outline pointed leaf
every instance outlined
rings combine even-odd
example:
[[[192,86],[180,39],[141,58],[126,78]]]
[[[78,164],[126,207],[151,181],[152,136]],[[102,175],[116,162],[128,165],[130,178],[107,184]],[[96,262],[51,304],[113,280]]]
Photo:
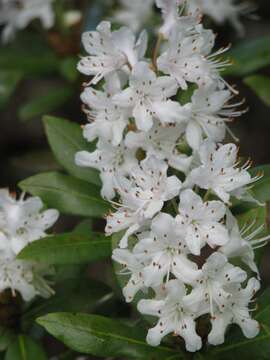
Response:
[[[110,256],[111,252],[111,240],[103,235],[98,233],[92,233],[87,236],[74,233],[68,233],[70,234],[65,234],[47,237],[43,239],[33,242],[27,246],[18,254],[17,259],[30,260],[44,263],[57,265],[62,264],[75,264],[86,263],[102,259]]]
[[[17,86],[22,79],[23,78],[23,74],[19,71],[15,71],[1,70],[0,73],[0,110],[4,107],[15,90]]]
[[[41,197],[41,198],[47,206],[58,209],[61,213],[93,217],[102,217],[108,211],[109,207],[108,203],[101,198],[99,194],[99,189],[94,185],[72,177],[55,172],[51,172],[47,173],[43,173],[29,178],[23,181],[19,185],[22,190],[28,192],[33,195]]]
[[[86,181],[99,185],[100,181],[98,172],[94,169],[90,169],[80,167],[75,164],[75,156],[76,152],[84,150],[92,152],[95,148],[93,144],[89,144],[82,136],[82,130],[78,124],[56,117],[44,116],[44,123],[48,140],[54,154],[59,163],[73,176]]]
[[[129,326],[120,322],[119,320],[114,320],[100,316],[80,314],[59,313],[57,314],[50,314],[40,318],[36,321],[47,330],[51,334],[64,343],[73,350],[84,353],[102,357],[122,357],[126,359],[149,360],[168,358],[173,355],[179,354],[179,360],[181,353],[170,348],[161,346],[157,348],[152,347],[146,344],[145,339],[145,333],[133,326]]]
[[[248,85],[267,106],[270,106],[270,77],[268,77],[260,75],[256,75],[248,77],[244,78],[244,83]]]

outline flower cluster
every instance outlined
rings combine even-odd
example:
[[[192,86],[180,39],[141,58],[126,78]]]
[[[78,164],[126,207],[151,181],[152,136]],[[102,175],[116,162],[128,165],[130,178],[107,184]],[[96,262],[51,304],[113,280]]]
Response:
[[[244,28],[240,20],[240,16],[250,15],[256,8],[248,1],[244,1],[240,2],[236,0],[156,0],[156,6],[164,12],[168,18],[175,18],[179,16],[178,7],[182,5],[186,4],[187,8],[187,13],[194,14],[195,11],[198,15],[200,13],[207,16],[213,20],[216,24],[221,25],[227,22],[229,22],[241,36],[244,32]],[[114,21],[121,24],[129,26],[133,31],[137,31],[141,29],[151,17],[154,17],[154,0],[139,0],[135,1],[131,0],[119,0],[120,8],[115,11],[113,18]]]
[[[50,274],[50,270],[38,263],[16,259],[16,257],[21,250],[30,243],[46,236],[45,231],[55,223],[59,215],[57,210],[48,210],[42,211],[43,205],[40,199],[36,197],[28,198],[24,201],[23,196],[18,200],[9,194],[7,190],[0,190],[0,292],[10,288],[15,295],[15,290],[19,292],[25,301],[29,301],[37,295],[48,297],[52,292],[49,286],[43,278],[44,275]]]
[[[4,25],[4,29],[2,34],[2,38],[4,42],[10,41],[13,37],[16,31],[16,30],[20,30],[25,28],[32,20],[36,19],[40,20],[45,29],[51,28],[54,24],[54,12],[52,8],[52,4],[53,0],[0,0],[0,25]]]
[[[147,342],[154,346],[159,345],[163,337],[171,333],[184,338],[187,351],[197,351],[202,347],[202,341],[196,330],[197,318],[209,314],[212,328],[208,336],[208,343],[215,345],[223,343],[226,329],[232,323],[238,324],[246,337],[251,338],[259,333],[259,324],[250,317],[249,305],[260,286],[258,270],[254,261],[254,249],[264,244],[267,238],[256,239],[261,227],[252,232],[252,225],[240,230],[230,208],[233,199],[252,200],[249,189],[257,177],[252,178],[249,172],[250,161],[241,164],[235,144],[222,144],[228,129],[228,123],[242,114],[241,102],[232,100],[237,92],[221,77],[220,70],[229,64],[218,59],[225,50],[213,51],[215,37],[212,31],[202,28],[200,8],[182,5],[183,1],[156,0],[156,5],[161,8],[164,20],[152,59],[146,58],[147,35],[144,30],[137,38],[126,26],[112,32],[110,22],[102,22],[95,31],[83,33],[82,41],[88,56],[82,58],[77,68],[84,74],[93,76],[81,95],[89,122],[84,128],[84,137],[90,141],[97,140],[97,149],[93,152],[82,151],[76,154],[76,163],[80,166],[93,167],[99,170],[102,183],[102,196],[111,201],[116,210],[107,216],[106,234],[120,233],[119,246],[113,252],[113,259],[123,266],[122,274],[130,276],[123,293],[127,302],[131,302],[139,290],[155,294],[152,298],[139,301],[138,309],[141,313],[154,316],[159,319],[156,326],[148,331]],[[249,279],[248,273],[230,262],[236,256],[255,274]],[[188,101],[178,101],[194,89]]]

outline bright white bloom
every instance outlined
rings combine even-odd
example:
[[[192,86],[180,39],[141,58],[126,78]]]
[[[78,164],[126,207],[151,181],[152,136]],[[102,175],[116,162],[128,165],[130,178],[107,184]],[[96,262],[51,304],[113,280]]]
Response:
[[[250,2],[246,1],[240,3],[235,0],[192,0],[187,3],[190,3],[190,9],[197,8],[199,7],[202,13],[212,18],[217,24],[222,25],[226,22],[230,22],[239,33],[241,36],[244,32],[244,28],[242,24],[239,19],[241,15],[246,15],[250,13],[254,10],[254,6],[252,6]]]
[[[212,329],[208,336],[208,342],[213,345],[219,345],[224,343],[225,338],[225,334],[227,327],[231,324],[237,324],[242,330],[244,335],[249,339],[256,337],[259,333],[260,329],[259,323],[255,320],[250,318],[250,313],[249,304],[253,302],[253,298],[256,293],[260,288],[260,284],[258,280],[252,277],[248,282],[246,288],[241,288],[241,286],[235,285],[230,287],[230,296],[229,301],[224,309],[221,311],[216,310],[213,315],[211,319]]]
[[[0,249],[2,250],[1,242],[5,242],[4,246],[9,254],[12,252],[13,256],[16,256],[25,246],[34,241],[46,236],[46,230],[50,228],[57,220],[59,216],[58,211],[53,209],[42,211],[43,204],[39,197],[31,197],[24,200],[22,197],[18,200],[11,196],[7,190],[0,190]]]
[[[141,261],[139,261],[135,254],[131,253],[128,249],[117,249],[113,250],[112,259],[125,267],[118,273],[121,275],[131,275],[127,284],[123,289],[123,294],[127,302],[131,302],[138,291],[145,288],[142,272],[144,265]]]
[[[151,17],[154,14],[153,9],[154,0],[120,0],[120,8],[115,11],[114,15],[113,20],[129,27],[135,32],[139,31],[147,22]]]
[[[188,189],[181,192],[180,197],[179,214],[176,219],[186,242],[191,252],[195,255],[200,255],[201,249],[206,244],[213,248],[224,245],[229,241],[228,233],[225,227],[219,223],[225,215],[226,209],[223,203],[219,201],[208,201],[204,203],[199,195]]]
[[[230,197],[234,191],[244,188],[258,179],[258,177],[252,178],[248,171],[247,171],[250,165],[249,161],[241,167],[236,167],[239,163],[238,158],[238,148],[233,144],[219,145],[206,140],[200,148],[199,153],[201,162],[201,166],[192,170],[188,177],[188,181],[193,184],[197,185],[202,188],[211,190],[214,193],[222,200],[226,203],[229,203]]]
[[[110,215],[107,219],[106,233],[109,234],[123,230],[129,227],[127,232],[120,242],[120,247],[124,248],[128,245],[127,241],[129,235],[139,230],[141,226],[145,221],[153,218],[162,208],[165,202],[173,198],[178,195],[181,187],[181,181],[175,176],[167,177],[168,164],[152,157],[140,163],[142,164],[134,168],[130,171],[130,180],[121,176],[115,186],[119,194],[121,195],[122,205],[118,211]]]
[[[122,143],[117,146],[113,146],[109,143],[101,139],[97,142],[97,149],[91,153],[87,151],[81,151],[76,154],[75,159],[75,163],[79,166],[95,168],[100,171],[100,177],[102,181],[102,186],[101,195],[105,198],[111,200],[115,195],[115,177],[116,173],[121,173],[125,175],[129,174],[131,169],[138,163],[135,157],[135,152],[126,148]]]
[[[112,102],[112,96],[121,91],[121,85],[118,76],[112,76],[106,81],[105,85],[104,92],[96,90],[91,87],[86,87],[81,96],[82,101],[86,104],[89,109],[84,109],[91,124],[87,124],[84,128],[83,134],[86,139],[91,142],[97,138],[103,139],[115,146],[119,145],[121,142],[123,137],[123,133],[128,123],[128,113],[121,109]]]
[[[147,44],[147,36],[146,32],[142,32],[137,42],[135,36],[130,29],[123,27],[117,31],[111,32],[111,23],[103,21],[97,26],[97,31],[85,32],[82,36],[82,41],[85,49],[90,56],[83,57],[78,65],[78,70],[85,75],[91,75],[95,77],[91,80],[91,84],[96,84],[107,75],[109,75],[118,70],[126,70],[135,65],[138,61],[142,59],[145,53]]]
[[[195,314],[189,306],[188,301],[185,301],[186,289],[182,282],[178,280],[170,280],[166,286],[166,295],[164,299],[142,300],[138,303],[138,310],[143,314],[159,317],[159,320],[156,326],[148,331],[147,340],[148,343],[153,346],[158,346],[163,338],[170,333],[183,338],[185,342],[187,351],[195,352],[201,349],[202,341],[196,332],[196,326],[195,319],[200,315],[199,312]]]
[[[257,266],[255,262],[255,255],[254,250],[265,245],[269,241],[270,235],[259,238],[255,237],[263,231],[264,224],[253,230],[252,229],[255,224],[256,220],[255,220],[249,224],[246,224],[240,231],[237,221],[228,209],[226,216],[226,225],[229,230],[230,237],[230,241],[225,245],[219,248],[220,253],[221,252],[229,258],[240,258],[245,264],[249,266],[252,271],[259,275],[259,271]]]
[[[46,268],[43,269],[40,265],[32,262],[16,260],[16,255],[26,246],[30,243],[48,235],[44,232],[55,223],[59,215],[57,210],[48,210],[42,211],[43,205],[40,199],[36,197],[28,198],[25,201],[22,197],[18,200],[9,195],[8,190],[0,190],[0,292],[10,288],[14,294],[16,291],[20,292],[25,301],[31,300],[34,296],[39,295],[46,297],[52,294],[52,291],[43,278],[43,276],[50,274],[50,269]]]
[[[32,300],[35,296],[39,295],[44,297],[48,297],[54,293],[52,289],[48,285],[42,277],[42,276],[51,274],[48,270],[46,272],[39,267],[38,264],[32,263],[28,261],[24,261],[8,258],[10,259],[4,259],[0,258],[0,293],[7,289],[11,289],[14,296],[16,291],[20,293],[24,301],[28,301]]]
[[[177,90],[177,83],[172,77],[166,76],[157,77],[155,73],[150,68],[148,63],[140,62],[134,68],[130,77],[129,86],[121,93],[114,96],[113,100],[115,104],[123,108],[127,108],[131,110],[132,115],[135,119],[136,124],[138,129],[144,131],[149,131],[153,125],[154,119],[159,120],[164,124],[173,123],[181,121],[182,113],[182,109],[179,103],[169,100],[168,99],[176,94]]]
[[[0,25],[4,25],[4,29],[2,34],[2,38],[4,42],[10,41],[13,37],[16,31],[16,30],[20,30],[25,28],[32,20],[36,19],[40,20],[45,29],[51,28],[54,24],[55,17],[52,5],[53,0],[0,0]]]
[[[199,87],[214,83],[220,83],[220,86],[224,84],[225,80],[220,77],[219,70],[222,68],[230,64],[228,61],[220,62],[216,60],[216,56],[226,51],[228,49],[222,49],[210,55],[215,42],[215,34],[210,30],[206,30],[200,27],[197,27],[197,32],[189,36],[175,30],[169,40],[169,48],[159,57],[157,62],[159,70],[174,77],[177,81],[179,86],[184,90],[186,90],[188,86],[188,82],[197,84]]]
[[[204,136],[205,136],[214,142],[219,142],[225,139],[224,138],[226,133],[226,122],[230,122],[234,118],[241,115],[243,112],[235,110],[235,107],[241,104],[241,103],[231,105],[227,104],[232,97],[230,90],[218,90],[215,85],[202,87],[195,91],[190,102],[184,106],[187,111],[187,120],[188,122],[186,132],[186,138],[188,143],[194,150],[198,150],[202,142]]]
[[[194,287],[192,291],[187,297],[188,302],[194,307],[194,311],[200,309],[202,298],[208,306],[206,313],[214,314],[216,308],[222,312],[229,303],[231,296],[230,289],[231,285],[238,285],[242,283],[246,280],[247,276],[246,272],[241,269],[230,264],[225,256],[215,251],[206,261],[202,268],[202,274],[201,278],[197,280],[197,284],[194,284]]]
[[[144,237],[142,235],[139,242],[134,248],[134,254],[145,262],[146,260],[150,263],[142,270],[145,286],[154,288],[161,285],[164,279],[169,280],[170,278],[170,274],[172,274],[177,278],[188,284],[192,283],[202,275],[196,264],[188,259],[189,251],[185,241],[185,237],[178,230],[177,224],[175,220],[171,215],[164,213],[159,213],[152,222],[151,228],[151,232]]]
[[[156,123],[149,132],[134,132],[132,131],[128,132],[125,138],[125,143],[128,148],[134,149],[138,149],[140,148],[146,151],[146,157],[154,156],[160,160],[164,160],[168,162],[169,166],[185,173],[187,172],[191,164],[193,157],[180,153],[177,148],[178,143],[180,139],[184,132],[184,126],[182,125],[170,124],[166,126],[162,126],[160,123]]]
[[[186,0],[156,0],[157,7],[161,9],[164,23],[163,24],[159,31],[165,38],[169,38],[173,31],[180,32],[186,34],[199,22],[200,18],[200,9],[198,6],[197,9],[193,7],[191,12],[185,17],[185,12]]]

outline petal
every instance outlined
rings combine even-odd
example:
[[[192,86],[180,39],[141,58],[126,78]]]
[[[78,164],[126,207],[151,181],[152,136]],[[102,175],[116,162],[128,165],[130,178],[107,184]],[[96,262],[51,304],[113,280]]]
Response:
[[[181,190],[182,185],[181,181],[175,176],[171,176],[167,178],[167,185],[166,190],[164,194],[164,200],[169,200],[175,197],[179,194],[180,188]]]
[[[190,352],[195,352],[201,349],[202,345],[202,340],[200,336],[196,333],[196,324],[194,320],[190,317],[186,317],[181,320],[181,327],[179,330],[179,332],[181,336],[185,341],[186,350]]]
[[[151,227],[153,233],[159,238],[165,237],[164,236],[164,234],[169,234],[175,226],[174,218],[170,215],[165,213],[160,213],[153,219]]]
[[[215,314],[211,321],[212,327],[211,331],[208,336],[208,342],[212,345],[220,345],[224,343],[225,339],[225,333],[227,328],[231,321],[231,316],[229,312],[223,312],[225,313],[220,314],[222,313]]]
[[[196,264],[188,259],[183,255],[179,255],[174,257],[174,260],[172,270],[173,274],[179,279],[185,283],[190,284],[194,283],[201,275],[201,270],[198,270],[198,268]]]
[[[159,317],[162,313],[162,310],[165,304],[163,300],[140,300],[137,306],[138,311],[142,314],[147,315],[155,316]]]
[[[154,200],[150,202],[149,203],[144,211],[144,215],[146,219],[150,219],[154,217],[154,215],[155,215],[162,209],[164,202],[163,200],[158,200],[154,201]]]
[[[188,123],[186,131],[186,138],[188,143],[193,150],[199,150],[203,138],[202,136],[202,132],[201,128],[197,122],[190,120]]]
[[[130,87],[127,88],[121,92],[113,96],[112,101],[115,104],[123,108],[127,108],[133,106],[134,102],[134,92],[132,88]]]
[[[150,329],[148,332],[146,340],[148,344],[152,346],[156,346],[160,345],[162,338],[174,331],[174,327],[172,321],[168,322],[164,321],[160,321],[155,327]],[[162,327],[160,324],[161,322],[163,325]]]
[[[153,115],[151,115],[151,111],[142,103],[137,103],[133,111],[133,115],[135,119],[136,124],[139,130],[145,131],[146,132],[150,130],[152,128],[153,124]]]
[[[162,124],[165,125],[169,123],[180,123],[186,119],[182,108],[180,104],[176,102],[169,100],[165,101],[154,101],[152,104],[152,110],[155,114],[155,117],[159,119]]]

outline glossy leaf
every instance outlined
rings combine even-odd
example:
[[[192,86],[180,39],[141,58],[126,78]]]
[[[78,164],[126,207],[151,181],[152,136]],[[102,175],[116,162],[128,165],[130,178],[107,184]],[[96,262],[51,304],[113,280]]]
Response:
[[[16,339],[8,348],[7,352],[5,356],[5,360],[47,360],[48,358],[45,353],[41,346],[29,337],[25,335],[21,335],[16,338]]]
[[[76,177],[98,185],[100,181],[98,173],[95,169],[89,169],[80,167],[75,164],[75,156],[76,152],[84,150],[89,151],[94,151],[94,145],[87,142],[83,137],[81,128],[78,124],[60,118],[45,116],[44,121],[45,128],[48,140],[52,150],[58,162],[72,175]]]
[[[109,257],[111,253],[111,239],[101,234],[91,232],[88,237],[75,233],[63,234],[54,236],[50,236],[40,240],[33,242],[27,246],[18,254],[17,258],[25,260],[31,260],[48,264],[78,264],[91,262]]]
[[[118,320],[114,320],[100,316],[80,314],[59,313],[57,314],[50,314],[40,318],[36,321],[47,330],[51,334],[64,343],[73,350],[83,353],[103,357],[121,357],[126,359],[149,360],[170,358],[172,355],[176,355],[176,351],[167,347],[162,346],[154,348],[145,343],[145,333],[140,329],[133,326],[129,326]],[[181,359],[181,354],[178,350],[179,359]]]
[[[21,107],[19,111],[19,118],[23,121],[27,121],[33,119],[33,118],[42,116],[47,113],[52,112],[56,110],[66,103],[72,96],[74,92],[72,88],[68,86],[59,86],[53,88],[49,90],[47,94],[40,94],[32,99]]]
[[[20,188],[24,191],[41,198],[47,206],[58,209],[61,213],[93,217],[102,217],[108,211],[109,207],[108,203],[101,198],[99,194],[99,189],[94,185],[72,177],[55,172],[51,172],[47,173],[43,173],[29,178],[23,181],[19,184]]]
[[[247,84],[256,94],[267,106],[270,106],[270,77],[268,77],[260,75],[253,75],[255,76],[246,77],[244,80],[245,84]]]
[[[223,73],[223,75],[244,76],[252,73],[256,71],[269,65],[270,63],[270,36],[266,36],[253,40],[248,40],[239,44],[230,50],[226,55],[233,61],[233,65],[227,68]]]

